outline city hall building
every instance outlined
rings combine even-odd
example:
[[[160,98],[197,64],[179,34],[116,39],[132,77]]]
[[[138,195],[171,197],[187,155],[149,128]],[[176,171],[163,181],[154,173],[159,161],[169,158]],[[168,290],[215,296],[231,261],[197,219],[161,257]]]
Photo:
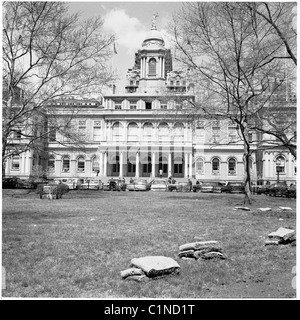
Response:
[[[116,94],[114,88],[111,94],[104,96],[101,102],[90,99],[80,99],[70,98],[51,102],[61,118],[69,117],[72,109],[72,124],[81,138],[82,144],[74,144],[57,130],[52,132],[44,146],[47,157],[43,158],[32,150],[8,160],[5,168],[7,176],[30,177],[34,166],[40,164],[47,169],[49,178],[91,178],[97,176],[104,181],[111,177],[144,177],[150,180],[161,175],[165,177],[173,176],[178,179],[223,180],[244,180],[243,143],[239,137],[236,125],[227,120],[215,120],[206,118],[205,116],[194,118],[192,109],[197,98],[195,94],[193,85],[188,73],[173,70],[171,50],[165,47],[164,39],[153,22],[151,29],[134,58],[134,67],[127,72],[127,83],[124,94]],[[279,172],[276,166],[280,166],[280,180],[296,181],[296,162],[288,151],[281,148],[269,148],[257,150],[258,139],[254,131],[252,137],[254,151],[251,158],[251,172],[252,180],[262,179],[276,181]]]

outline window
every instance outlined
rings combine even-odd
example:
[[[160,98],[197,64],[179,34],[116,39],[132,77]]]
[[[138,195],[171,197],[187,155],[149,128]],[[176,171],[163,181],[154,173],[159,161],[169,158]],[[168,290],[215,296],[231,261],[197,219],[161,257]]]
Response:
[[[94,121],[93,134],[93,141],[100,141],[101,139],[101,121]]]
[[[251,132],[248,133],[248,138],[250,143],[253,142],[253,133]]]
[[[137,109],[137,105],[136,104],[132,104],[131,102],[130,107],[130,109],[133,110]]]
[[[161,123],[158,128],[158,132],[159,140],[162,141],[168,141],[169,139],[169,128],[167,123]]]
[[[48,160],[48,167],[49,171],[54,171],[55,169],[55,160],[54,156],[50,156]]]
[[[150,141],[152,138],[152,133],[153,127],[151,123],[145,123],[143,127],[143,139],[146,141]]]
[[[138,141],[138,133],[139,133],[138,129],[138,125],[135,123],[133,122],[128,125],[128,141]]]
[[[218,158],[214,158],[212,161],[212,169],[213,173],[219,173],[220,167],[220,160]]]
[[[121,110],[122,109],[121,104],[115,104],[115,110]]]
[[[149,75],[151,76],[155,76],[156,74],[156,60],[153,58],[152,57],[149,61]]]
[[[176,125],[174,127],[174,141],[177,142],[182,142],[184,139],[184,127],[182,123],[176,123]]]
[[[139,81],[136,81],[136,85],[138,86],[139,85]]]
[[[56,129],[54,128],[50,128],[49,133],[49,142],[55,142],[56,140]]]
[[[220,127],[218,126],[213,126],[212,129],[212,138],[214,143],[218,143],[220,140]]]
[[[70,170],[70,161],[69,156],[68,158],[67,156],[63,158],[62,165],[62,171],[65,172],[69,172]]]
[[[113,135],[113,141],[119,141],[121,138],[122,131],[122,127],[120,123],[118,122],[117,122],[113,125],[112,129]]]
[[[234,158],[230,158],[228,162],[228,174],[232,175],[236,174],[236,160]]]
[[[84,157],[78,157],[77,162],[77,171],[80,172],[84,172],[85,170],[85,161]]]
[[[14,170],[19,170],[20,166],[20,157],[18,156],[13,156],[12,158],[11,169]]]
[[[98,157],[94,157],[92,160],[92,171],[95,172],[99,171],[100,168],[98,159],[96,158]]]
[[[120,167],[119,156],[116,156],[114,162],[113,160],[113,164],[112,168],[113,166],[112,170],[114,174],[119,173],[120,169]]]
[[[228,128],[229,142],[233,142],[236,141],[237,137],[237,130],[235,126],[229,126]]]
[[[176,81],[176,86],[179,86],[180,85],[180,81]]]
[[[170,82],[170,85],[174,85],[174,81],[172,79]]]
[[[133,81],[131,79],[130,81],[130,85],[132,86],[133,85]]]
[[[196,161],[196,174],[204,174],[204,162],[202,158],[198,158]]]
[[[174,174],[182,174],[183,172],[183,161],[182,157],[178,156],[180,157],[176,157],[174,160]]]
[[[84,120],[79,120],[78,133],[79,131],[79,139],[80,141],[84,141],[86,138],[86,121]]]
[[[146,108],[147,110],[151,110],[152,109],[152,105],[151,102],[146,102]]]
[[[276,159],[276,173],[285,173],[285,158],[282,156],[278,156]]]

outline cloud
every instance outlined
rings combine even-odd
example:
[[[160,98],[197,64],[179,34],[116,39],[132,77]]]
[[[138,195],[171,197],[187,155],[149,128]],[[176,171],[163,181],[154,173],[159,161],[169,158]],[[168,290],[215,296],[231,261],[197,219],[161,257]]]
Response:
[[[148,31],[142,23],[135,17],[131,17],[127,14],[125,10],[121,9],[113,9],[106,14],[104,18],[104,23],[103,27],[110,32],[113,32],[116,36],[116,40],[117,46],[123,46],[127,49],[128,53],[136,52],[135,51],[142,46],[141,45]]]

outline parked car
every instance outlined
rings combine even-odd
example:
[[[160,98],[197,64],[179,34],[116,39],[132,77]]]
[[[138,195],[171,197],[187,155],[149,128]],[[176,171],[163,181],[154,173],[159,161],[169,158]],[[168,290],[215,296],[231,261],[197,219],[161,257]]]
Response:
[[[197,182],[192,186],[192,191],[195,192],[200,192],[201,190],[202,182],[199,180],[195,181]]]
[[[190,192],[191,190],[191,186],[189,182],[179,182],[178,184],[177,191],[184,192]]]
[[[127,185],[127,190],[132,191],[149,191],[150,189],[150,183],[145,179],[137,179],[132,182],[128,184]]]
[[[106,191],[126,191],[127,184],[125,183],[125,179],[118,179],[112,178],[108,180],[108,182],[103,184],[103,190]]]
[[[66,184],[62,183],[57,183],[59,184],[53,183],[49,183],[48,185],[44,185],[40,184],[37,188],[36,193],[38,193],[40,195],[40,199],[43,199],[44,196],[51,196],[51,198],[60,199],[62,198],[62,195],[69,192],[69,188]]]
[[[155,179],[151,182],[151,186],[150,190],[153,191],[167,191],[168,189],[167,181],[163,179]]]
[[[296,198],[296,185],[297,184],[294,183],[290,184],[290,185],[287,190],[286,196],[290,198],[290,197],[295,198]]]
[[[67,185],[68,185],[68,186],[70,190],[74,190],[78,188],[77,181],[77,179],[67,178],[62,178],[64,179],[59,180],[63,183]]]
[[[283,196],[287,195],[288,191],[288,188],[286,182],[278,182],[271,185],[270,186],[268,193],[269,196]]]
[[[101,190],[102,188],[102,183],[100,179],[86,179],[84,183],[81,183],[80,188],[84,190],[88,190],[86,189],[93,190]]]
[[[17,184],[17,188],[24,189],[33,189],[34,187],[34,185],[31,180],[27,179],[18,179]]]
[[[18,183],[18,179],[14,177],[9,177],[11,178],[2,178],[2,188],[5,189],[12,189],[17,188]]]
[[[208,182],[202,182],[201,188],[201,192],[205,192],[210,193],[208,192],[214,193],[212,192],[216,193],[221,192],[222,189],[220,189],[224,186],[223,183],[222,183],[218,181],[210,181]]]
[[[221,188],[221,192],[230,193],[244,193],[245,191],[245,186],[244,182],[228,182],[227,184],[222,186]]]

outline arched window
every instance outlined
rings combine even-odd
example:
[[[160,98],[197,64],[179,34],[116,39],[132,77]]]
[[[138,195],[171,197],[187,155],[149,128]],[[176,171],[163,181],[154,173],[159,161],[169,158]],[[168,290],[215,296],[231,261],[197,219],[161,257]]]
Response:
[[[217,173],[219,173],[220,169],[220,160],[218,158],[214,158],[212,161],[212,172],[216,174]]]
[[[175,142],[178,141],[180,142],[184,140],[184,127],[182,123],[176,123],[174,127],[174,140]]]
[[[92,158],[92,171],[95,172],[99,171],[99,162],[96,156]]]
[[[114,124],[112,128],[113,140],[113,141],[117,141],[121,140],[122,132],[122,125],[118,122],[114,123]]]
[[[128,141],[138,141],[138,125],[134,122],[130,122],[132,123],[129,123],[128,128],[128,132],[127,130],[128,136]]]
[[[62,171],[65,172],[69,172],[70,170],[70,158],[68,156],[64,156],[63,158],[62,165]]]
[[[50,156],[48,160],[48,167],[49,171],[54,171],[55,169],[55,158],[54,156]]]
[[[230,158],[228,161],[228,174],[233,175],[237,174],[236,173],[236,160],[234,158]]]
[[[79,158],[78,156],[77,163],[77,171],[80,172],[84,172],[85,170],[85,161],[84,157],[80,156]]]
[[[150,141],[152,139],[153,125],[149,122],[148,122],[144,124],[143,129],[143,140],[146,141]]]
[[[196,161],[196,174],[204,174],[204,160],[202,158],[198,158]]]
[[[285,173],[285,158],[283,156],[279,155],[278,157],[277,155],[276,162],[276,173]]]
[[[169,127],[167,123],[164,122],[160,124],[158,128],[158,133],[160,142],[161,141],[168,141],[169,139]]]
[[[149,75],[151,76],[155,76],[156,74],[156,59],[152,58],[149,61]]]

